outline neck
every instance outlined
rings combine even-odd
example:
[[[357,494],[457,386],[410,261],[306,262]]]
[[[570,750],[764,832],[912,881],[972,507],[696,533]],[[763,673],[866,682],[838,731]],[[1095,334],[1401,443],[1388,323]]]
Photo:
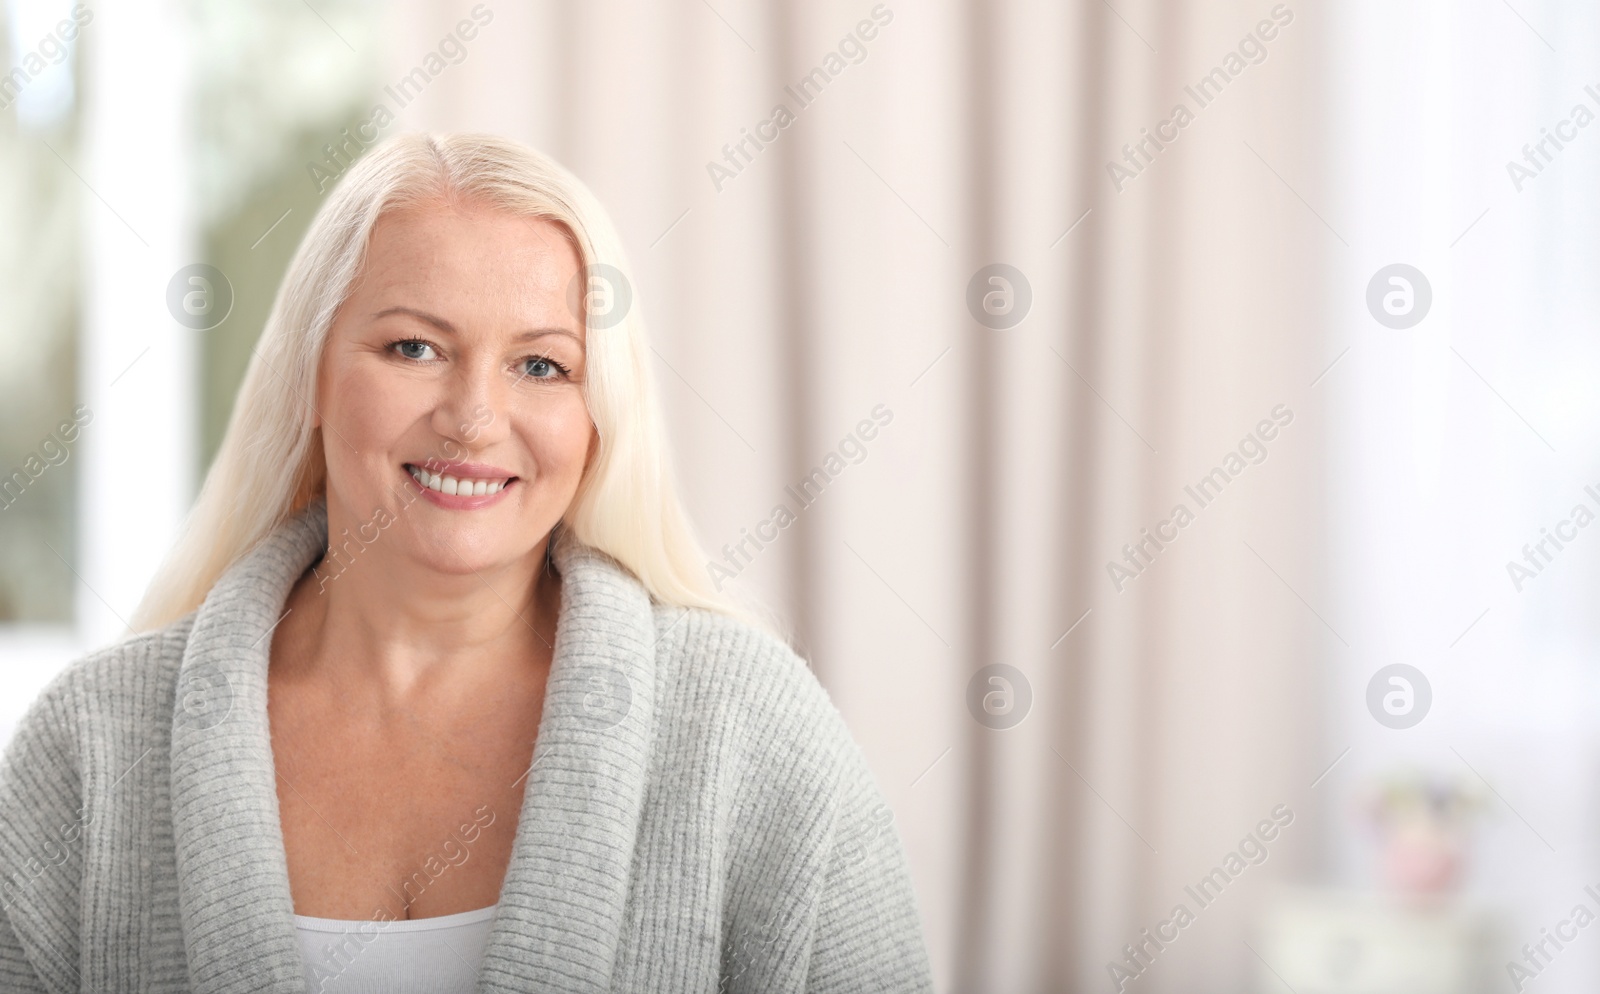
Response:
[[[316,675],[353,690],[360,688],[390,702],[454,685],[465,688],[508,667],[548,666],[552,656],[560,601],[560,578],[546,566],[546,542],[538,542],[525,556],[491,567],[443,573],[402,556],[398,543],[379,540],[363,547],[345,543],[344,531],[330,520],[330,552],[300,579],[290,597],[283,624],[294,632],[282,663],[297,675]]]

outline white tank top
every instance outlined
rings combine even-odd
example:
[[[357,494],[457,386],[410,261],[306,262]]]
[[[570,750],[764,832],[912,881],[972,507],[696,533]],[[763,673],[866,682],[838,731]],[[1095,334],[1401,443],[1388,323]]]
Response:
[[[473,994],[478,970],[498,903],[485,908],[439,917],[384,922],[337,920],[294,915],[309,994]]]

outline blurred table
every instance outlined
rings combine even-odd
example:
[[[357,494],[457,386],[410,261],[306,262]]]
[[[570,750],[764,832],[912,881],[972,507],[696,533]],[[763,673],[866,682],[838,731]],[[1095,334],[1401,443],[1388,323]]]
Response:
[[[1384,895],[1345,891],[1297,888],[1282,891],[1267,905],[1255,947],[1264,963],[1258,971],[1256,990],[1283,994],[1285,983],[1297,994],[1479,994],[1488,990],[1497,971],[1504,987],[1503,963],[1495,961],[1500,945],[1495,916],[1487,909],[1453,897],[1412,904]]]

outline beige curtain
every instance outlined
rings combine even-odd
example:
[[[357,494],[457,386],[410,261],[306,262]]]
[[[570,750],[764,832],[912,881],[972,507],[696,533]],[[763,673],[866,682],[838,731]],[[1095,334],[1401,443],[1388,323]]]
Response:
[[[1311,873],[1319,821],[1314,781],[1335,751],[1319,737],[1313,690],[1342,639],[1321,594],[1318,376],[1343,346],[1321,326],[1321,259],[1349,251],[1320,197],[1316,15],[1292,3],[1263,60],[1230,77],[1223,60],[1273,9],[1258,2],[885,2],[492,3],[493,20],[403,113],[398,127],[501,130],[555,154],[592,185],[620,225],[653,336],[682,482],[708,548],[737,543],[786,503],[798,518],[752,556],[738,576],[788,612],[797,638],[869,756],[909,850],[941,991],[1112,990],[1108,967],[1278,804],[1296,814],[1263,864],[1242,875],[1133,982],[1142,990],[1247,990],[1264,969],[1247,943],[1274,881]],[[470,8],[409,0],[392,8],[385,78],[405,76]],[[996,262],[1025,274],[1032,305],[1014,328],[986,328],[967,306],[969,280]],[[973,675],[1000,663],[1024,673],[1033,702],[1014,728],[987,728],[967,705]],[[1193,118],[1119,191],[1107,167],[1183,102]],[[1144,545],[1141,574],[1118,587],[1107,567],[1184,503],[1194,515],[1161,550]],[[1237,473],[1224,458],[1280,404],[1294,417]],[[833,454],[835,472],[805,508],[790,494]],[[1216,66],[1225,70],[1204,108],[1184,91]],[[1222,466],[1204,507],[1184,489]],[[891,419],[865,440],[874,411]],[[794,119],[765,125],[782,103]]]

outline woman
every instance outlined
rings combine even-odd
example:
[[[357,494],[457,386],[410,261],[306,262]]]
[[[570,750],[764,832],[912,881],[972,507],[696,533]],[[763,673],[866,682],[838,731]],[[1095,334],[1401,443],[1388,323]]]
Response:
[[[9,991],[928,991],[930,973],[904,856],[882,796],[840,717],[804,663],[754,615],[714,591],[672,484],[643,333],[610,222],[582,184],[546,158],[506,140],[477,135],[395,137],[355,165],[323,206],[292,263],[185,533],[139,607],[136,636],[72,664],[30,708],[0,766],[0,988]]]

